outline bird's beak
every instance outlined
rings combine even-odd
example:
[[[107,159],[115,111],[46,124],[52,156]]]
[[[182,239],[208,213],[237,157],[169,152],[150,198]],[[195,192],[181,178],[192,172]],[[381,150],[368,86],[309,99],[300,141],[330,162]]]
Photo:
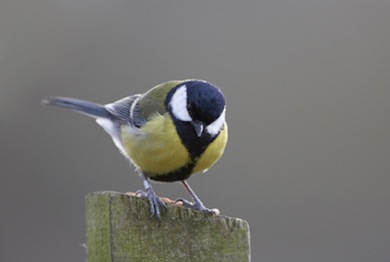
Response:
[[[202,134],[204,130],[204,124],[202,122],[198,121],[193,121],[192,124],[198,137],[200,137]]]

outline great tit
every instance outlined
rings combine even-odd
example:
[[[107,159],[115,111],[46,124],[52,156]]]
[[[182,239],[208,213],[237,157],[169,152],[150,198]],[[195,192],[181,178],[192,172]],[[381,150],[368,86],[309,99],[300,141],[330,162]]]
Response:
[[[165,206],[164,202],[156,195],[149,180],[168,182],[180,181],[191,196],[193,202],[181,199],[184,206],[208,213],[214,213],[211,209],[206,208],[190,187],[186,181],[193,173],[206,172],[222,156],[227,142],[228,132],[225,117],[226,108],[224,95],[219,88],[210,83],[203,80],[196,80],[169,81],[156,86],[145,93],[129,96],[112,103],[104,105],[77,99],[61,97],[49,97],[43,100],[43,104],[71,109],[96,119],[97,123],[109,134],[120,151],[135,167],[143,180],[145,192],[141,191],[140,195],[147,198],[151,207],[151,214],[156,216],[160,221],[160,210],[159,205]]]

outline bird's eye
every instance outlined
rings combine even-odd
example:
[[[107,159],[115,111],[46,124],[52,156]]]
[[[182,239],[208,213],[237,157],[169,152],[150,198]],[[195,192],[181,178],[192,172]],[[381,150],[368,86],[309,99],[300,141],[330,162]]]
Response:
[[[192,106],[189,102],[189,104],[187,104],[187,110],[190,116],[191,114],[192,116]]]

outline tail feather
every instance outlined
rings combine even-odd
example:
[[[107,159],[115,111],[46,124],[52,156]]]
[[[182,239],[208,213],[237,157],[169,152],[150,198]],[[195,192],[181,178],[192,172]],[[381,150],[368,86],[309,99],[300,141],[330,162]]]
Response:
[[[42,104],[47,105],[65,108],[71,109],[80,113],[96,118],[112,118],[112,115],[107,111],[103,105],[92,102],[72,98],[62,97],[49,97],[43,100],[42,99]]]

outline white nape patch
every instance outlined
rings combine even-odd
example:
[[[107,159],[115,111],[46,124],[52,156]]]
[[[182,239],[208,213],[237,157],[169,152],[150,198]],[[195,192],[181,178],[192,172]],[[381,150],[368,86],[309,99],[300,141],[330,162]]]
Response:
[[[225,122],[225,116],[226,108],[224,108],[224,109],[218,118],[213,122],[206,127],[206,131],[212,136],[214,136],[218,134],[222,128]]]
[[[170,103],[172,110],[172,112],[176,118],[182,121],[186,121],[189,122],[193,120],[189,114],[187,107],[187,89],[186,85],[182,85],[181,87],[177,88],[171,99]]]

